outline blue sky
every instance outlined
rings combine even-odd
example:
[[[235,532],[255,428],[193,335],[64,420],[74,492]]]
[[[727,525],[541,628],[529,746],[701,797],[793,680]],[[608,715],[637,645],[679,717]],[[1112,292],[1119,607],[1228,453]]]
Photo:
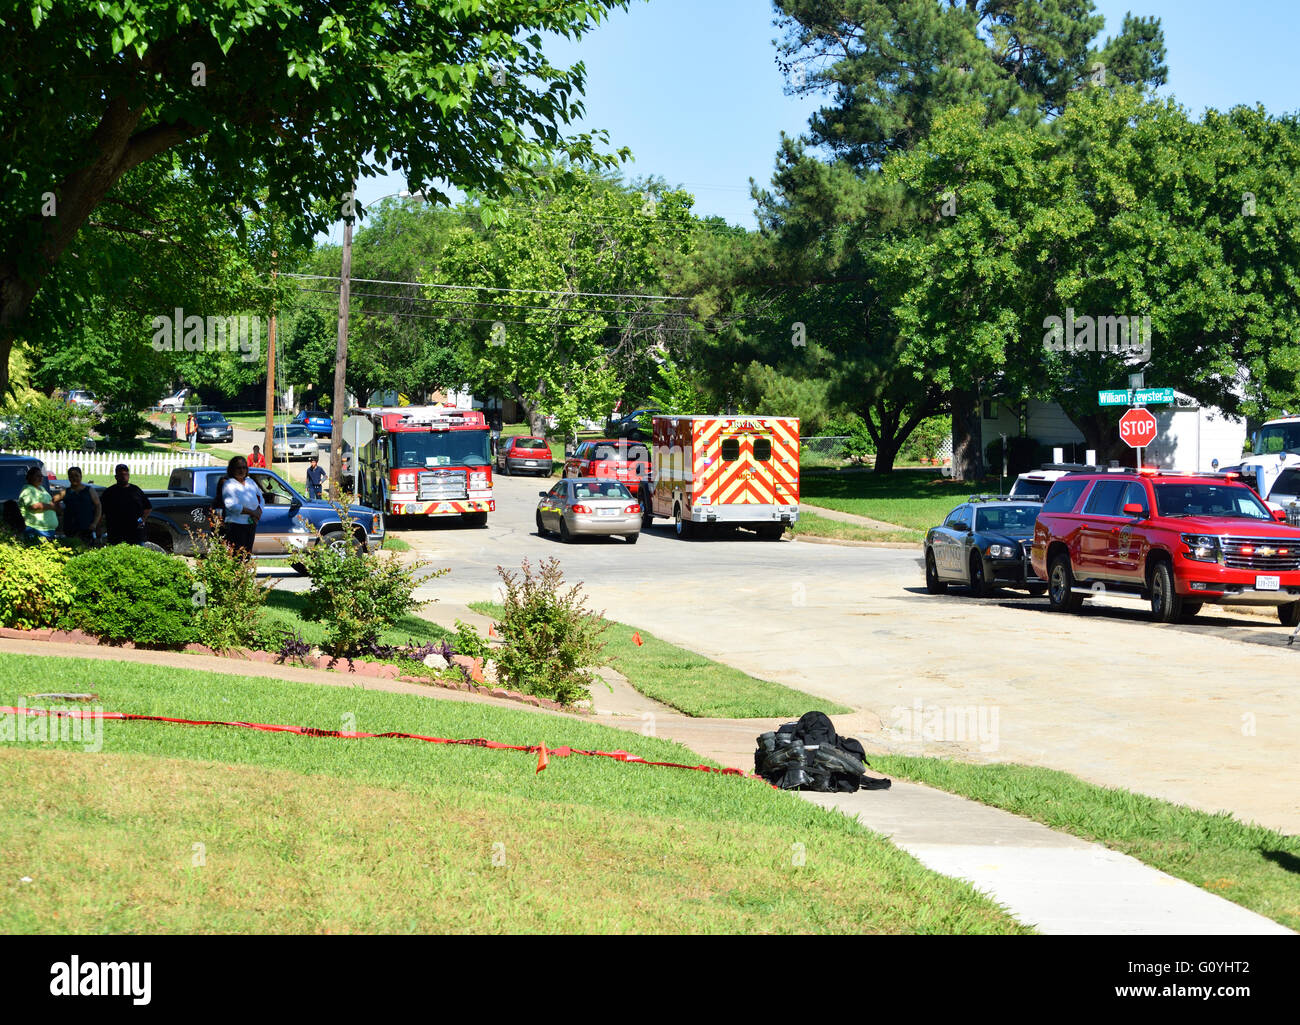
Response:
[[[799,135],[819,101],[785,96],[783,79],[775,65],[773,13],[767,0],[633,0],[628,12],[620,12],[577,45],[559,39],[546,50],[555,64],[584,60],[588,72],[585,127],[609,129],[612,147],[629,146],[636,160],[624,169],[628,176],[658,175],[695,193],[698,214],[722,216],[731,222],[754,227],[748,179],[767,185],[781,131]],[[1171,78],[1166,90],[1197,116],[1206,108],[1261,103],[1273,114],[1299,109],[1300,10],[1295,0],[1243,0],[1226,8],[1221,0],[1097,0],[1096,7],[1106,18],[1106,35],[1118,31],[1126,11],[1162,18]],[[406,187],[398,175],[363,182],[358,197],[364,203]],[[337,227],[330,235],[336,243],[342,235]]]

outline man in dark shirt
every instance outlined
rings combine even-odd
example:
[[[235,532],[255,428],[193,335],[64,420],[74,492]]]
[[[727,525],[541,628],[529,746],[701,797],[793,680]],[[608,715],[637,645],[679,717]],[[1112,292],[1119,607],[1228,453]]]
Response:
[[[105,489],[100,499],[109,544],[142,544],[145,539],[145,524],[152,510],[151,504],[139,487],[129,483],[129,468],[124,464],[118,464],[115,469],[115,484]]]
[[[319,467],[319,460],[317,456],[311,456],[310,465],[306,475],[308,497],[309,501],[320,501],[322,494],[322,486],[326,473]]]

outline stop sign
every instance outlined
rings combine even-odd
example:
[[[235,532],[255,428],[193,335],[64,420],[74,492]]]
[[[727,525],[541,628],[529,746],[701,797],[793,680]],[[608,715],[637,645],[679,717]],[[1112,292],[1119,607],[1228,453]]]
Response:
[[[1143,448],[1149,446],[1156,436],[1158,428],[1157,420],[1150,412],[1142,408],[1135,408],[1126,412],[1121,419],[1119,425],[1121,439],[1132,448]]]

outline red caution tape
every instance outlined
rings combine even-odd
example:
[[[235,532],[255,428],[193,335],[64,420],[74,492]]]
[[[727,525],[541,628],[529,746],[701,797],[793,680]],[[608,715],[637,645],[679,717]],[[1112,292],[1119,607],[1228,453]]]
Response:
[[[566,747],[548,748],[544,745],[518,746],[480,739],[452,739],[394,732],[379,734],[325,730],[309,727],[252,723],[233,721],[210,721],[92,710],[50,710],[35,708],[0,707],[0,714],[7,714],[121,721],[155,722],[177,725],[243,728],[275,733],[289,733],[307,737],[359,740],[366,739],[405,739],[445,745],[478,747],[493,750],[513,751],[538,755],[538,773],[547,768],[550,757],[563,758],[575,755],[608,758],[624,763],[673,768],[758,779],[762,777],[733,768],[721,769],[709,766],[650,761],[621,750],[613,752],[591,751]]]

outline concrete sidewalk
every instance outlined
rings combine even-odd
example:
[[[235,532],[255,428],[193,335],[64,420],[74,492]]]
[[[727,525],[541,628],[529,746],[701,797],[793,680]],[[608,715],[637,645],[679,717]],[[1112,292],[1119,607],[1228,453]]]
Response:
[[[1151,867],[1131,857],[1002,810],[915,783],[895,781],[890,791],[863,791],[853,794],[802,794],[810,802],[854,817],[864,826],[886,836],[932,870],[967,881],[1006,907],[1018,920],[1046,934],[1183,935],[1280,935],[1292,932],[1272,920]],[[602,723],[674,740],[723,765],[751,770],[757,735],[781,724],[776,720],[710,720],[690,718],[637,692],[616,671],[604,670],[600,674],[613,689],[594,688],[593,708]],[[450,628],[457,618],[485,629],[488,620],[461,607],[439,604],[425,611],[428,617]],[[870,715],[835,716],[836,729],[850,735],[871,731]]]
[[[891,790],[840,794],[803,794],[812,803],[843,812],[888,838],[933,870],[968,881],[1006,907],[1019,920],[1047,934],[1196,934],[1211,935],[1288,934],[1283,926],[1128,857],[1011,814],[920,785],[895,781]],[[598,722],[632,732],[674,740],[723,765],[751,770],[756,736],[780,725],[781,720],[715,720],[690,718],[637,692],[619,673],[606,669],[599,674],[610,685],[593,690],[593,709]],[[98,659],[404,693],[444,700],[486,702],[494,699],[388,680],[206,656],[3,639],[0,651]],[[486,632],[489,620],[465,607],[440,602],[424,611],[429,620],[453,629],[457,618]],[[868,734],[880,724],[869,712],[834,717],[837,730],[847,735]],[[564,713],[529,710],[564,717]]]

